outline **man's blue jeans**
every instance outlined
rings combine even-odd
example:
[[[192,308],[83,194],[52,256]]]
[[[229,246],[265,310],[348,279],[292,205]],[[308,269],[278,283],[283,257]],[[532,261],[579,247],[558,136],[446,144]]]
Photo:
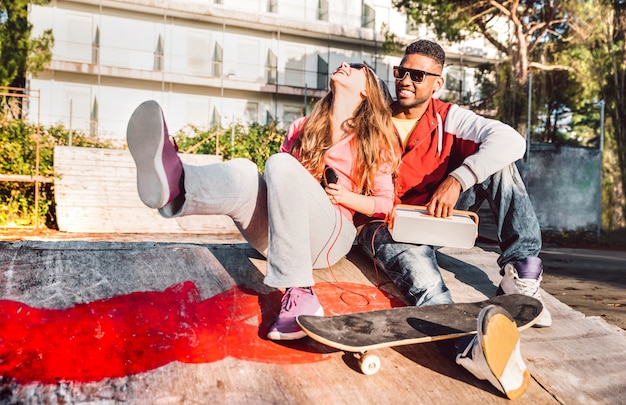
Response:
[[[539,224],[533,207],[525,187],[515,164],[511,164],[487,179],[487,180],[461,193],[455,209],[477,211],[486,199],[494,215],[501,254],[498,259],[498,265],[502,267],[509,262],[515,262],[530,257],[537,257],[541,248],[541,236]],[[451,294],[444,282],[438,266],[435,251],[437,247],[394,242],[386,226],[378,222],[372,222],[363,228],[358,237],[359,244],[367,253],[376,258],[378,264],[385,271],[411,304],[416,306],[452,303]]]

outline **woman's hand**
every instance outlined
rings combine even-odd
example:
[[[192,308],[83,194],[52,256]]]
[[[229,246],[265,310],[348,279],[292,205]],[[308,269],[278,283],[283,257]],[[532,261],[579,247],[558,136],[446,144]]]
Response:
[[[372,197],[359,194],[350,191],[342,187],[337,183],[335,184],[328,184],[325,190],[331,203],[335,205],[340,205],[357,212],[367,215],[372,215],[375,208],[375,202]]]
[[[331,183],[326,186],[325,190],[331,202],[336,205],[341,203],[345,197],[345,194],[348,193],[340,184],[336,183]]]

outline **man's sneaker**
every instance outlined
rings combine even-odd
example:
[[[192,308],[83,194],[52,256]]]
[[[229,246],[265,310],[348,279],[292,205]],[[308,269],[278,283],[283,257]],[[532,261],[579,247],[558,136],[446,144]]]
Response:
[[[512,400],[519,398],[525,391],[530,383],[530,374],[521,356],[520,348],[519,333],[515,322],[509,313],[501,306],[489,305],[481,310],[477,324],[477,334],[462,352],[457,354],[456,359],[457,364],[461,365],[479,379],[486,380]]]
[[[288,289],[283,296],[281,302],[281,309],[277,320],[268,333],[268,338],[274,340],[290,340],[299,339],[306,336],[297,323],[296,317],[300,315],[313,315],[322,316],[324,312],[319,301],[317,296],[311,287],[304,288],[294,287]]]
[[[521,294],[533,297],[543,303],[539,287],[542,279],[540,272],[537,278],[521,278],[517,269],[513,263],[507,263],[501,271],[503,278],[497,291],[497,295],[510,294]],[[539,327],[549,327],[552,323],[552,319],[548,310],[544,305],[543,310],[534,326]]]
[[[129,121],[127,128],[127,144],[137,167],[137,186],[139,197],[146,206],[153,208],[161,208],[174,200],[181,192],[180,185],[183,172],[182,162],[177,154],[177,147],[170,139],[162,111],[157,102],[151,100],[143,103],[136,108]]]

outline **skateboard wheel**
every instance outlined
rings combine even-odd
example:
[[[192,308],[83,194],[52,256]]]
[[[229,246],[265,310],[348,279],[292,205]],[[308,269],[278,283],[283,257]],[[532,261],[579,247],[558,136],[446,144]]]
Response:
[[[380,370],[381,362],[378,356],[372,354],[364,353],[359,359],[358,363],[361,370],[363,374],[367,375],[371,375],[375,374]]]

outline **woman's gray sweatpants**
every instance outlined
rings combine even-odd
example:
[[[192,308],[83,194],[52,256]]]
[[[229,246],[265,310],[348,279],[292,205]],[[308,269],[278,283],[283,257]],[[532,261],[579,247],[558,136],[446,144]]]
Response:
[[[335,264],[351,250],[357,232],[351,221],[341,215],[337,209],[329,200],[324,190],[312,175],[292,156],[286,153],[278,153],[267,159],[264,176],[260,174],[255,164],[247,159],[234,159],[226,162],[200,166],[184,165],[185,202],[179,211],[171,214],[165,206],[159,210],[162,216],[169,217],[192,215],[226,215],[230,217],[250,245],[267,257],[266,285],[277,288],[302,287],[314,285],[312,269],[323,268]]]

